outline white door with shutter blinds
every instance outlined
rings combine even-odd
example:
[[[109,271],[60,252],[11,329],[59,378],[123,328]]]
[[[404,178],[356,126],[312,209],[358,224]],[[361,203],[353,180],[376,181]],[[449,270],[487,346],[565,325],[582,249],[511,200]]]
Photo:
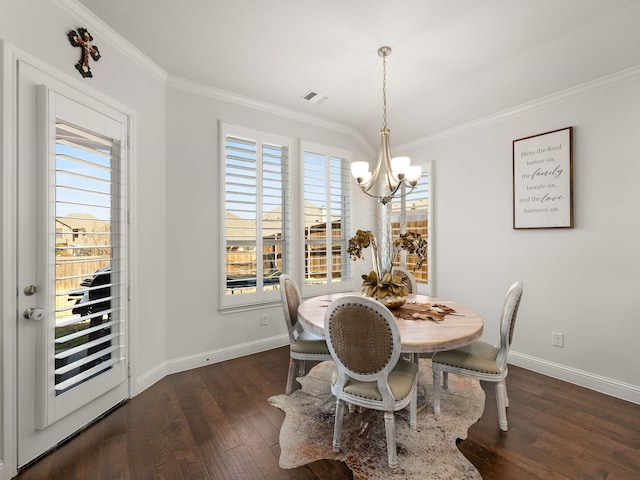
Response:
[[[24,466],[129,397],[127,330],[127,205],[126,198],[128,117],[121,112],[76,90],[27,63],[18,62],[18,229],[17,233],[18,335],[18,467]]]

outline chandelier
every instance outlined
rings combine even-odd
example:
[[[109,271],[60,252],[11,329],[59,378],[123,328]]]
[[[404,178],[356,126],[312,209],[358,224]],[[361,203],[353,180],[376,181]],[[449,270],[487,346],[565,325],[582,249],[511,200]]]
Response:
[[[410,166],[410,157],[399,157],[391,158],[389,142],[389,135],[390,131],[387,126],[386,89],[386,57],[391,54],[391,48],[387,46],[378,48],[378,54],[383,60],[383,125],[380,131],[381,139],[381,146],[376,166],[373,175],[369,170],[369,163],[364,161],[355,162],[351,163],[351,172],[362,192],[369,197],[377,199],[385,206],[392,198],[400,198],[408,194],[415,188],[422,173],[422,168],[418,166]],[[378,184],[378,178],[381,174],[381,168],[384,168],[384,176],[383,195],[375,195],[369,192],[373,186]],[[401,185],[408,187],[402,191]]]

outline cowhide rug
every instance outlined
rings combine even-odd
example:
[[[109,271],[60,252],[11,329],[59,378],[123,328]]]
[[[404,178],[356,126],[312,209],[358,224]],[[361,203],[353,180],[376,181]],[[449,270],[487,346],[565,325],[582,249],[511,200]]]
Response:
[[[412,480],[467,479],[481,479],[480,474],[456,447],[456,439],[466,439],[468,428],[480,418],[484,409],[485,395],[477,380],[450,374],[449,379],[449,390],[441,389],[441,413],[436,419],[432,409],[432,376],[430,360],[420,359],[419,395],[418,404],[428,403],[418,414],[418,427],[416,431],[409,429],[407,409],[396,413],[396,437],[399,466],[394,473],[388,466],[383,413],[371,410],[349,412],[345,409],[341,450],[338,454],[332,451],[332,444],[335,408],[335,399],[330,390],[330,376],[334,366],[333,362],[324,362],[317,365],[305,376],[297,378],[303,387],[289,395],[280,395],[269,398],[271,404],[285,412],[286,416],[281,428],[279,441],[281,450],[279,464],[282,469],[290,469],[322,459],[332,459],[344,461],[354,474],[354,479],[383,480],[393,478]]]

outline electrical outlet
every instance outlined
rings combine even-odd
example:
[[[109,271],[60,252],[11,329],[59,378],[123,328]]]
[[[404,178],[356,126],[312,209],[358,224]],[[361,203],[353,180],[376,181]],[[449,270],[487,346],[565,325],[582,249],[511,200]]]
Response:
[[[269,321],[268,314],[262,314],[261,317],[261,325],[263,326],[268,325]]]
[[[564,334],[555,332],[552,332],[552,345],[555,346],[560,347],[564,347]]]

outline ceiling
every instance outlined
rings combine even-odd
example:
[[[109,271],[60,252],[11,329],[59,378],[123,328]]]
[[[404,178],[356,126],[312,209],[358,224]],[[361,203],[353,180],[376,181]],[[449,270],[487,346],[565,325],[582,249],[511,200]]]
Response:
[[[402,0],[393,2],[377,0],[190,0],[184,3],[173,0],[78,0],[168,74],[325,119],[356,129],[373,145],[377,146],[382,119],[382,59],[376,54],[379,46],[389,45],[393,52],[387,60],[387,117],[393,145],[410,142],[640,64],[640,9],[638,0]],[[300,98],[310,90],[328,97],[323,103],[310,103]]]

